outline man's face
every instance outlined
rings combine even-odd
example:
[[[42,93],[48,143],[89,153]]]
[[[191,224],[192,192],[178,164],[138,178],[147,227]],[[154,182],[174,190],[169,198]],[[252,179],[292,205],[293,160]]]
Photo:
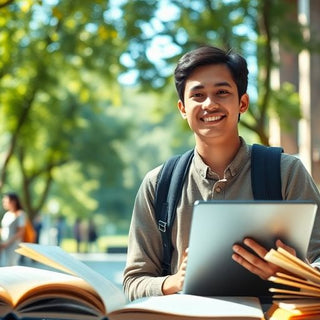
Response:
[[[216,65],[207,65],[196,68],[186,81],[184,96],[184,105],[181,100],[177,103],[182,116],[187,119],[189,126],[194,132],[197,138],[202,140],[213,139],[227,139],[233,135],[238,135],[238,114],[246,111],[249,103],[247,94],[244,94],[239,100],[237,87],[227,66],[221,64]]]

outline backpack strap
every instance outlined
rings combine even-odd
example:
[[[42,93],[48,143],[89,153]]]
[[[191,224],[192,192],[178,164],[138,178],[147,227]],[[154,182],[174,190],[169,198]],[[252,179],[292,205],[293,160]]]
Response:
[[[171,230],[175,217],[177,204],[180,199],[183,185],[191,162],[195,151],[192,149],[181,155],[175,156],[165,162],[158,176],[155,195],[155,209],[156,219],[158,222],[158,227],[161,233],[163,246],[162,275],[166,275],[170,273],[171,257],[172,253]]]
[[[252,148],[251,157],[251,181],[253,194],[255,200],[282,200],[281,183],[281,173],[280,162],[281,154],[284,150],[280,147],[268,147],[261,145],[257,144],[253,144]]]

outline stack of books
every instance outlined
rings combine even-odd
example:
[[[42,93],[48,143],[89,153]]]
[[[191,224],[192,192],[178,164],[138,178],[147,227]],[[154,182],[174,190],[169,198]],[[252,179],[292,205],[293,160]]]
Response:
[[[278,250],[271,249],[265,257],[266,260],[282,268],[283,272],[278,273],[274,276],[270,277],[269,279],[275,286],[269,289],[273,294],[273,304],[266,314],[266,320],[293,320],[297,319],[320,320],[320,273],[318,269],[308,263],[303,261],[281,248],[276,249]]]

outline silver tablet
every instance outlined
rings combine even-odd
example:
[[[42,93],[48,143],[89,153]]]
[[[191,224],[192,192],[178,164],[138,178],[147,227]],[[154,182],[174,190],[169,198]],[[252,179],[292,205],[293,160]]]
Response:
[[[317,208],[317,204],[310,202],[288,201],[197,201],[194,206],[193,215],[190,234],[188,260],[183,293],[208,296],[268,296],[269,282],[261,280],[258,276],[254,275],[232,260],[232,245],[240,242],[246,237],[251,237],[260,243],[268,249],[275,247],[275,240],[279,238],[288,245],[294,247],[299,257],[305,258],[312,230]]]

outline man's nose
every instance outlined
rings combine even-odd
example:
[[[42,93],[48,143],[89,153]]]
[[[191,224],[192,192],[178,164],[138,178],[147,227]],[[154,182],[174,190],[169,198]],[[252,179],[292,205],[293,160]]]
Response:
[[[218,106],[214,98],[208,96],[203,103],[203,109],[208,110],[213,110],[217,108]]]

